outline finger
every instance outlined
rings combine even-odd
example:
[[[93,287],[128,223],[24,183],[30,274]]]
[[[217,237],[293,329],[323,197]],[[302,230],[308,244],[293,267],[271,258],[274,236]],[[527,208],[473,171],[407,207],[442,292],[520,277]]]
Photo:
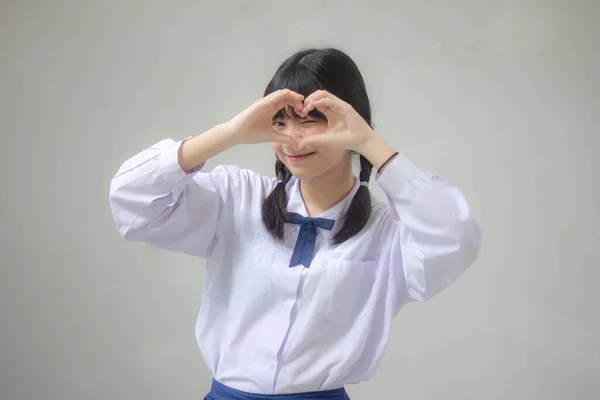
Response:
[[[313,101],[310,104],[311,109],[317,108],[319,110],[324,111],[329,109],[334,111],[338,113],[344,112],[342,103],[331,98],[326,97],[321,99]]]
[[[292,105],[288,104],[284,105],[284,107],[288,107],[293,109],[297,115],[298,115],[302,116],[303,108],[304,110],[304,105],[302,101],[297,101],[299,102],[294,102]],[[290,110],[285,110],[288,111]]]
[[[298,151],[298,143],[295,139],[288,135],[279,133],[274,133],[274,134],[271,139],[271,141],[275,143],[279,143],[287,146],[291,148],[296,151],[297,149]]]
[[[304,100],[304,96],[288,89],[284,89],[277,91],[268,96],[268,101],[277,111],[289,105],[295,108],[301,108],[302,102]]]
[[[296,113],[300,115],[302,113],[304,105],[303,106],[302,100],[284,99],[283,100],[275,104],[274,109],[274,111],[278,111],[282,109],[288,108],[288,107],[293,109]]]
[[[309,102],[331,95],[328,91],[324,90],[317,90],[308,96],[307,96],[303,103],[307,104]]]
[[[342,118],[345,114],[344,104],[337,101],[333,99],[326,97],[316,101],[310,102],[305,110],[307,114],[314,109],[316,109],[326,116],[328,121],[332,121],[337,118]]]
[[[301,101],[294,103],[294,109],[296,113],[296,114],[300,115],[303,113],[304,107],[304,103]]]
[[[298,142],[297,147],[298,150],[301,150],[307,147],[329,145],[334,147],[337,142],[336,137],[337,135],[332,135],[324,133],[325,134],[319,134],[305,137]]]
[[[328,91],[324,90],[317,90],[305,98],[304,102],[305,104],[310,103],[308,102],[319,100],[323,98],[329,98],[335,101],[337,101],[341,103],[345,103],[344,101],[332,93]]]
[[[304,96],[303,95],[289,89],[282,89],[275,91],[266,96],[266,99],[273,101],[277,101],[286,98],[291,98],[295,100],[300,100],[301,102],[304,98]]]
[[[305,103],[304,108],[300,116],[304,118],[308,116],[308,114],[316,108],[314,102],[308,102],[310,103]],[[320,111],[328,118],[330,113],[328,107],[324,106],[326,105],[321,105],[321,107],[317,110]]]
[[[312,102],[325,96],[327,92],[323,90],[317,90],[305,98],[303,102],[303,109],[300,115],[305,118],[312,109],[309,106]]]
[[[307,114],[315,108],[321,111],[327,115],[328,110],[332,110],[339,114],[344,114],[345,108],[348,104],[336,97],[328,93],[328,94],[313,99],[309,99],[305,100],[305,106],[304,113]]]

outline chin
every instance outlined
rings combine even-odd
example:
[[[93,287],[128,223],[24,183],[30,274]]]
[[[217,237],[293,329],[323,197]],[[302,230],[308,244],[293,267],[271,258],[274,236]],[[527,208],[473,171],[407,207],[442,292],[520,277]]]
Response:
[[[292,174],[292,175],[298,179],[307,180],[316,177],[317,175],[314,170],[310,170],[303,168],[288,168]]]

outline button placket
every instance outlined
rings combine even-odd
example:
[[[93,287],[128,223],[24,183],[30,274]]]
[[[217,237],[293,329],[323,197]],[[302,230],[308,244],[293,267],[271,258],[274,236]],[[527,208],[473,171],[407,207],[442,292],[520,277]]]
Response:
[[[278,294],[278,307],[279,312],[273,314],[270,318],[270,326],[267,330],[268,335],[264,335],[264,346],[269,349],[265,359],[265,370],[268,374],[276,372],[280,361],[279,357],[283,352],[285,348],[285,343],[291,327],[292,319],[292,312],[296,301],[297,293],[301,278],[301,268],[295,269],[286,268],[274,271],[275,279],[277,279],[283,284],[279,287]],[[276,375],[272,375],[274,380]]]

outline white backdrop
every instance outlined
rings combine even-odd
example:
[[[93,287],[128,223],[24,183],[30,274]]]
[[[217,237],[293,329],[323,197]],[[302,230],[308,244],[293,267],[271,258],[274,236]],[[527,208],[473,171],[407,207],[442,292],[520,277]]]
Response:
[[[378,375],[371,381],[348,388],[353,399],[598,399],[600,391],[599,232],[600,176],[600,2],[596,1],[339,1],[38,1],[0,0],[0,398],[9,400],[54,399],[202,399],[211,380],[195,342],[193,329],[205,275],[204,261],[121,240],[114,227],[108,204],[108,184],[122,161],[162,138],[194,135],[231,117],[259,97],[278,65],[291,53],[308,46],[335,46],[351,54],[363,72],[372,102],[375,128],[394,146],[422,168],[442,176],[463,190],[484,232],[482,257],[456,284],[429,303],[409,306],[396,318],[393,338]],[[274,158],[268,144],[234,148],[211,160],[208,167],[231,162],[272,176]]]

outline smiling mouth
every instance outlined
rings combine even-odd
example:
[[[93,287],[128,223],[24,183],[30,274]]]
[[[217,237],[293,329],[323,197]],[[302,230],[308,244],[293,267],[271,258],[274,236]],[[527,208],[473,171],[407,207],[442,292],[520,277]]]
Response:
[[[297,155],[287,155],[288,159],[289,159],[292,161],[301,161],[306,159],[315,154],[317,152],[312,152],[310,153],[303,154]]]

